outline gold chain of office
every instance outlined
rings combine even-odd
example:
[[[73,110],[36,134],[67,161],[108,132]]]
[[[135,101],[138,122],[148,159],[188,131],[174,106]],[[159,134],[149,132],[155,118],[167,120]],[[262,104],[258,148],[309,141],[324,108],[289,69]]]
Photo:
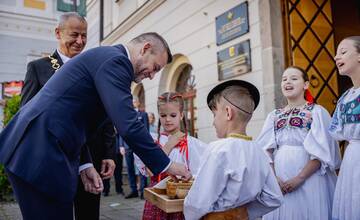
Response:
[[[58,60],[50,55],[47,57],[49,58],[52,65],[52,67],[54,70],[58,70],[60,67],[60,63],[59,65]]]

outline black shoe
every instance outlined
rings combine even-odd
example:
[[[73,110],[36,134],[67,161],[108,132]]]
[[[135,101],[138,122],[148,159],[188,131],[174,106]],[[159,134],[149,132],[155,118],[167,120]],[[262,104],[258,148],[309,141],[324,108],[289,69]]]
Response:
[[[122,191],[117,192],[118,195],[120,195],[124,196],[124,192]]]
[[[138,197],[138,193],[137,192],[133,192],[131,193],[126,196],[125,195],[125,199],[133,198],[137,198]]]
[[[144,196],[142,192],[140,195],[140,199],[143,200],[144,200]]]
[[[105,197],[109,196],[109,192],[104,192],[103,195]]]

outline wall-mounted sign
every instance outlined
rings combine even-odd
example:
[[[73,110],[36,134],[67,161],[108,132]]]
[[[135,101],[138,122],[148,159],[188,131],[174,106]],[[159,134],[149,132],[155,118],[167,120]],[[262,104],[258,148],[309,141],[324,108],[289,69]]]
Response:
[[[248,9],[248,4],[249,3],[245,2],[229,10],[216,18],[216,41],[217,45],[220,45],[224,43],[242,35],[248,32],[249,32]]]
[[[225,79],[246,73],[251,71],[251,61],[250,44],[250,40],[245,40],[247,41],[241,42],[223,50],[217,52],[217,62],[218,68],[219,80]]]
[[[59,11],[68,12],[75,11],[75,7],[74,3],[75,3],[73,0],[57,0],[57,10]],[[81,16],[86,16],[86,1],[84,0],[76,0],[76,10]]]
[[[41,10],[45,10],[46,8],[46,2],[43,0],[24,0],[24,7],[33,8]]]
[[[4,82],[2,83],[3,93],[3,98],[9,98],[15,95],[20,95],[21,93],[22,88],[24,83],[23,81],[13,81],[9,82]]]

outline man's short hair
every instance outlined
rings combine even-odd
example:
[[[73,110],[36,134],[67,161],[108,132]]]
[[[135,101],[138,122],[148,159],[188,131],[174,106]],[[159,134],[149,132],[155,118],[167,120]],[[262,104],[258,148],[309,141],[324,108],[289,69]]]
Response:
[[[83,17],[76,12],[67,12],[63,14],[59,17],[58,28],[60,28],[61,29],[65,27],[66,22],[71,18],[75,18],[84,23],[87,23],[84,17]]]
[[[153,43],[153,44],[162,47],[160,48],[164,50],[167,52],[168,58],[167,62],[168,64],[172,62],[172,55],[169,47],[165,39],[157,33],[155,32],[147,32],[149,33],[144,33],[132,39],[130,42],[135,43],[143,43],[147,41],[149,41]]]

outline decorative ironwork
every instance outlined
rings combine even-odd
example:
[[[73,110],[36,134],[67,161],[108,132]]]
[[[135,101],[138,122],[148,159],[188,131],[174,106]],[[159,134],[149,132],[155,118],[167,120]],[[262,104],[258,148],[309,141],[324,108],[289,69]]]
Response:
[[[288,32],[288,50],[289,61],[288,65],[295,65],[304,69],[308,74],[311,80],[310,85],[310,90],[316,102],[322,105],[331,112],[336,108],[332,101],[338,98],[337,70],[333,58],[335,54],[334,37],[334,32],[331,9],[331,0],[283,0],[286,28]]]

